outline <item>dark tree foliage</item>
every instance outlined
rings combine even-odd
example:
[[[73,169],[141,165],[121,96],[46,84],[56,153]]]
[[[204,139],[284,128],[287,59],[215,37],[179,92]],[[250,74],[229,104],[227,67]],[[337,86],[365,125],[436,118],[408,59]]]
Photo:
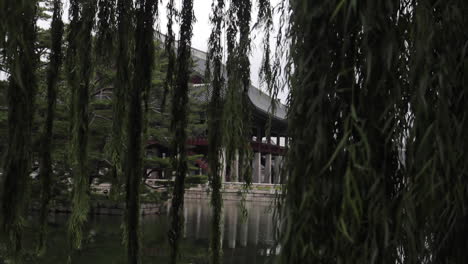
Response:
[[[24,213],[27,197],[28,176],[30,172],[32,124],[33,120],[35,94],[37,87],[35,72],[38,60],[34,47],[36,36],[36,9],[37,1],[2,1],[2,7],[6,11],[1,19],[2,31],[7,40],[5,44],[5,56],[8,69],[10,73],[7,92],[8,100],[8,138],[6,158],[4,162],[1,216],[1,229],[6,234],[9,248],[17,260],[22,246],[22,232],[24,224]]]
[[[239,158],[240,175],[249,187],[251,181],[251,170],[250,163],[251,155],[250,144],[252,128],[249,107],[248,91],[250,87],[250,63],[249,59],[250,49],[250,38],[251,4],[251,0],[233,0],[230,4],[228,12],[228,17],[226,33],[227,47],[227,62],[226,69],[228,77],[225,107],[225,129],[226,161],[229,165],[237,154]]]
[[[397,112],[406,105],[398,103],[397,98],[401,98],[401,81],[392,73],[401,70],[397,55],[402,49],[402,43],[394,41],[400,21],[393,20],[400,7],[394,3],[377,4],[372,1],[362,2],[357,6],[347,5],[340,7],[335,3],[329,2],[302,5],[299,1],[291,3],[291,53],[294,69],[291,78],[291,98],[289,114],[291,145],[288,155],[288,171],[289,175],[284,206],[286,229],[283,234],[284,242],[283,261],[294,261],[309,260],[318,262],[343,261],[353,259],[352,262],[372,262],[378,259],[383,263],[395,263],[398,256],[397,252],[398,242],[388,234],[397,234],[396,215],[401,213],[398,203],[401,199],[401,174],[398,169],[398,152],[401,133],[404,127]],[[295,247],[307,244],[311,250],[301,251]],[[313,10],[320,10],[315,17],[307,14]],[[386,64],[382,65],[382,58],[387,58]],[[314,214],[303,214],[306,210]],[[352,247],[355,243],[361,247]]]
[[[69,111],[70,109],[70,120],[74,120],[74,108],[72,102],[74,101],[74,97],[75,93],[73,91],[76,87],[76,84],[79,83],[78,79],[77,68],[75,68],[75,64],[77,64],[77,54],[78,44],[76,40],[80,29],[79,16],[80,9],[78,1],[72,0],[74,1],[70,1],[69,12],[69,18],[70,22],[68,26],[67,34],[66,39],[67,47],[65,61],[67,80],[72,91],[71,94]],[[72,130],[72,122],[70,122],[69,131],[71,134]]]
[[[176,55],[175,54],[175,50],[174,46],[175,42],[175,38],[172,27],[175,13],[174,0],[169,0],[167,6],[167,17],[168,21],[167,26],[167,35],[165,39],[165,44],[164,42],[166,52],[168,57],[168,61],[166,75],[164,82],[163,95],[161,106],[161,112],[165,112],[166,99],[170,90],[173,86],[175,71],[174,73]]]
[[[277,103],[275,101],[278,95],[279,89],[274,89],[275,83],[273,68],[274,68],[273,62],[271,60],[271,53],[270,40],[271,32],[273,29],[273,9],[271,5],[269,0],[258,0],[258,11],[257,22],[254,27],[263,27],[263,56],[262,63],[260,69],[260,79],[262,84],[265,85],[272,98],[271,105],[271,111],[273,114],[276,110]],[[268,134],[270,128],[268,126]]]
[[[184,0],[183,2],[181,14],[180,39],[178,44],[176,67],[175,84],[172,99],[172,112],[171,129],[174,135],[172,145],[174,156],[174,166],[176,174],[173,195],[171,213],[171,229],[169,232],[169,242],[171,246],[171,254],[170,263],[175,264],[177,261],[179,252],[179,243],[183,220],[184,183],[185,177],[188,172],[187,159],[187,151],[186,147],[187,135],[188,89],[188,84],[190,75],[191,51],[192,24],[194,20],[193,5],[193,0]]]
[[[127,247],[127,251],[128,263],[136,264],[141,263],[140,218],[140,186],[143,173],[142,164],[142,157],[143,153],[142,142],[142,138],[144,127],[144,113],[142,107],[142,103],[149,92],[151,85],[154,60],[154,53],[153,38],[154,31],[153,26],[158,2],[155,0],[140,0],[136,2],[136,24],[135,35],[134,68],[133,83],[129,93],[127,140],[127,148],[125,173],[126,185],[125,240]]]
[[[112,165],[112,174],[113,182],[112,193],[114,194],[119,191],[119,186],[123,183],[122,174],[123,169],[122,162],[124,158],[125,124],[128,94],[131,89],[132,71],[131,62],[133,51],[133,27],[132,23],[133,9],[133,5],[131,0],[117,0],[117,26],[116,69],[116,73],[114,85],[112,107],[112,132],[110,146],[110,158]]]
[[[97,26],[96,42],[95,46],[96,54],[99,60],[104,58],[104,62],[109,62],[109,61],[113,55],[114,47],[115,28],[116,24],[115,20],[116,2],[115,0],[98,0]]]
[[[412,256],[408,254],[408,259],[413,262],[428,260],[434,263],[465,263],[468,245],[464,237],[468,230],[468,211],[466,207],[468,200],[467,180],[468,172],[468,160],[466,132],[468,128],[467,92],[468,82],[468,33],[466,29],[468,25],[468,2],[455,1],[418,1],[412,4],[412,22],[409,29],[409,71],[408,76],[411,123],[407,145],[405,169],[410,178],[408,179],[409,205],[407,209],[411,230],[417,230],[415,237],[408,235],[405,252],[417,249],[419,253]]]
[[[222,210],[222,193],[221,195],[222,175],[220,169],[222,165],[219,158],[222,157],[223,131],[223,106],[222,93],[224,86],[224,81],[222,65],[222,57],[223,53],[222,44],[222,37],[224,4],[224,0],[218,0],[212,2],[212,13],[210,18],[212,26],[212,31],[209,40],[209,48],[207,70],[211,72],[211,98],[209,108],[208,139],[209,140],[208,153],[208,158],[210,169],[210,182],[212,190],[211,199],[211,203],[213,207],[213,214],[211,232],[211,246],[210,250],[211,256],[210,263],[217,264],[222,263],[222,242],[221,238]],[[209,68],[212,64],[212,69]]]
[[[238,64],[237,70],[239,73],[241,83],[241,87],[244,95],[246,95],[250,87],[250,65],[249,56],[251,51],[250,34],[251,11],[252,5],[251,0],[237,0],[233,2],[236,6],[238,30],[239,32],[239,42],[237,48],[237,57],[239,65]],[[243,107],[247,108],[246,105],[243,104]]]
[[[9,2],[5,1],[0,1],[0,52],[0,65],[4,66],[5,61],[6,53],[5,45],[6,47],[6,34],[7,22],[6,24],[7,13],[6,11],[8,6],[7,3]],[[0,68],[0,69],[4,71],[7,70],[3,67]]]
[[[40,215],[39,250],[43,252],[46,250],[46,233],[47,219],[49,208],[49,204],[51,196],[51,187],[53,183],[52,161],[51,154],[52,141],[54,120],[55,116],[55,108],[57,93],[57,86],[60,68],[62,63],[62,40],[64,28],[62,20],[62,5],[61,0],[54,0],[53,5],[53,11],[51,27],[51,44],[48,69],[47,70],[47,109],[46,118],[42,134],[40,170],[41,188],[41,208]]]
[[[81,247],[82,233],[83,226],[86,221],[89,208],[89,180],[88,157],[88,125],[89,113],[88,108],[90,79],[92,75],[91,53],[92,47],[92,39],[91,32],[94,24],[94,20],[96,9],[96,0],[76,1],[70,1],[70,26],[68,38],[67,64],[68,74],[68,80],[71,90],[71,138],[70,159],[73,172],[72,213],[71,214],[68,227],[71,238],[72,247],[79,249]]]
[[[290,85],[289,132],[291,139],[287,162],[288,179],[282,206],[281,263],[463,263],[467,245],[461,234],[466,231],[467,212],[464,205],[467,201],[466,181],[467,169],[466,141],[461,134],[467,125],[466,90],[466,34],[467,19],[461,14],[468,10],[466,1],[388,1],[384,3],[369,0],[356,2],[332,1],[290,1],[288,34],[290,43],[289,76]]]

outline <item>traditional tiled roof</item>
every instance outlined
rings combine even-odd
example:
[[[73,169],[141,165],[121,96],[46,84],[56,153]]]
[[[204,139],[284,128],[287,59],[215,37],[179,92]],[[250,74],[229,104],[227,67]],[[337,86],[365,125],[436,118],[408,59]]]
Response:
[[[252,104],[256,110],[264,114],[270,115],[272,111],[272,101],[270,96],[256,87],[252,85],[250,85],[248,96]],[[194,64],[193,67],[194,72],[201,76],[205,76],[207,53],[192,47],[192,56]],[[278,100],[275,104],[275,111],[272,116],[275,119],[281,122],[286,122],[287,116],[287,107]],[[196,88],[197,86],[201,89],[206,89],[206,93],[198,94],[197,97],[204,101],[209,99],[210,93],[210,89],[203,84],[194,85]],[[164,34],[158,33],[157,38],[162,42],[164,42],[166,36]],[[225,68],[223,73],[226,73]],[[177,47],[177,40],[176,45]]]
[[[271,114],[272,108],[271,109],[272,101],[269,95],[252,85],[250,85],[248,96],[252,104],[257,110],[262,112],[266,114]],[[194,66],[193,70],[197,73],[203,76],[205,72],[206,66],[206,61],[207,53],[194,48],[192,48],[192,55],[194,62]],[[273,113],[273,117],[281,121],[285,121],[287,117],[287,111],[286,106],[281,103],[282,102],[276,101],[275,113]]]

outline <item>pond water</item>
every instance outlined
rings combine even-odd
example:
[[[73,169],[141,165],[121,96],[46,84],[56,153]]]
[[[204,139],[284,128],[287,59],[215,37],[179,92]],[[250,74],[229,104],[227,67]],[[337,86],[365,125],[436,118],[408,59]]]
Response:
[[[225,264],[251,263],[265,263],[272,258],[268,256],[274,242],[272,211],[271,203],[261,202],[245,202],[249,214],[246,218],[242,216],[239,202],[224,201],[223,246],[223,256]],[[121,242],[121,216],[114,216],[94,215],[89,221],[85,234],[85,238],[82,250],[73,254],[73,263],[126,263],[125,250]],[[181,243],[182,257],[181,263],[208,264],[211,217],[211,207],[208,200],[186,200],[184,212],[185,226]],[[168,263],[169,252],[169,246],[167,242],[167,231],[170,223],[168,214],[142,217],[143,263]],[[50,217],[48,250],[46,255],[38,263],[66,263],[68,252],[68,242],[66,232],[67,215],[57,214]],[[35,234],[29,234],[31,239]]]

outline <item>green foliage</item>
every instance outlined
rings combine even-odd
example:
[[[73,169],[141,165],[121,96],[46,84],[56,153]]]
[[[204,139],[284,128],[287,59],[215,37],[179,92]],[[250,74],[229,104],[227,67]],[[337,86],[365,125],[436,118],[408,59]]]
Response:
[[[248,96],[248,92],[250,88],[250,66],[249,55],[251,50],[250,45],[251,0],[241,0],[239,1],[234,1],[230,4],[228,12],[229,19],[227,22],[226,37],[227,41],[227,61],[226,65],[227,77],[227,89],[224,110],[224,126],[223,133],[226,149],[226,159],[228,165],[239,154],[239,160],[240,176],[246,183],[247,189],[251,182],[251,170],[250,161],[252,157],[250,146],[251,132],[252,132],[251,125],[250,104]]]
[[[96,43],[95,46],[96,54],[98,58],[103,60],[103,62],[109,62],[113,55],[114,48],[115,26],[116,28],[115,17],[116,0],[98,0],[97,25]]]
[[[92,38],[91,33],[94,23],[96,4],[96,0],[88,0],[83,2],[71,1],[69,13],[71,17],[70,28],[68,39],[67,65],[68,73],[68,80],[71,90],[71,107],[70,130],[71,134],[70,147],[70,162],[73,169],[73,175],[72,212],[69,222],[69,231],[72,247],[79,249],[81,247],[82,233],[83,226],[86,221],[89,208],[88,180],[89,176],[88,159],[88,154],[89,110],[88,112],[89,98],[90,80],[92,76],[91,57],[90,50],[92,50]]]
[[[39,163],[41,167],[39,176],[41,180],[50,184],[41,188],[39,193],[34,191],[34,198],[27,192],[22,193],[26,199],[40,198],[37,194],[42,193],[44,205],[58,202],[67,204],[72,203],[75,208],[69,225],[70,233],[75,247],[79,245],[81,228],[86,220],[89,197],[89,180],[98,177],[104,180],[113,179],[110,175],[101,175],[102,171],[110,167],[112,172],[113,164],[119,165],[118,171],[123,172],[122,162],[123,154],[112,156],[109,143],[115,138],[120,138],[117,145],[119,153],[124,153],[127,143],[123,127],[126,127],[125,114],[127,107],[129,84],[122,93],[117,91],[119,87],[132,80],[133,63],[134,52],[142,47],[136,48],[133,38],[133,12],[130,1],[118,1],[121,7],[119,18],[125,22],[121,28],[122,37],[106,35],[116,40],[121,40],[120,53],[116,51],[121,64],[114,65],[113,58],[105,57],[112,55],[99,53],[98,39],[102,25],[97,21],[97,34],[95,38],[85,38],[90,26],[88,2],[74,2],[70,6],[71,24],[66,26],[67,40],[66,70],[62,72],[58,70],[52,76],[56,83],[56,105],[49,108],[48,95],[48,68],[55,67],[52,55],[59,45],[56,37],[50,37],[54,29],[42,29],[35,44],[39,55],[50,60],[42,59],[37,72],[39,88],[36,102],[35,121],[26,132],[30,133],[32,162]],[[148,136],[158,139],[163,145],[169,145],[173,135],[169,132],[168,117],[159,112],[158,92],[151,96],[148,88],[145,92],[148,126]],[[205,110],[197,101],[199,90],[189,89],[193,95],[188,102],[187,133],[201,135],[206,131],[206,124],[198,123],[199,117]],[[146,54],[156,50],[157,61],[153,76],[147,74],[143,82],[151,83],[151,87],[161,89],[163,82],[163,74],[167,65],[164,57],[160,48],[154,48],[152,37],[146,39]],[[0,93],[5,96],[0,96],[0,134],[6,135],[6,128],[10,129],[12,125],[7,126],[8,112],[11,107],[7,106],[7,89],[11,82],[0,81]],[[144,161],[146,166],[152,166],[170,169],[170,159],[151,158]],[[45,175],[47,164],[45,150],[50,152],[50,182]],[[191,164],[201,157],[199,155],[186,156],[190,164],[187,168],[191,170],[197,168]],[[7,138],[2,136],[0,140],[0,151],[4,156]],[[41,229],[39,240],[45,241],[46,229]],[[91,48],[91,39],[95,45],[96,57],[92,57]],[[121,136],[109,135],[114,127]],[[48,128],[49,120],[53,120],[53,130]],[[56,108],[53,118],[47,111]],[[73,191],[71,202],[68,189],[72,187]],[[42,206],[43,215],[47,216],[46,206]],[[79,114],[79,110],[87,111],[87,115]],[[88,93],[87,100],[83,97],[85,89]],[[69,179],[71,174],[75,178],[70,184]],[[87,175],[77,180],[77,175]],[[26,169],[31,170],[30,162]],[[82,131],[76,136],[77,129]],[[79,161],[75,158],[79,152]],[[85,60],[87,67],[82,66]],[[109,91],[114,97],[112,101]],[[80,170],[82,165],[86,171]],[[44,249],[39,244],[37,248]],[[88,120],[83,121],[86,115]],[[85,124],[88,128],[85,133]],[[52,11],[48,6],[47,11]]]
[[[165,41],[165,50],[168,57],[168,62],[167,66],[166,77],[164,81],[164,88],[162,100],[161,105],[161,111],[163,114],[165,109],[166,103],[166,99],[170,90],[173,86],[175,73],[174,71],[175,65],[175,50],[174,45],[175,39],[172,27],[173,22],[174,18],[174,14],[176,11],[174,5],[174,0],[169,0],[167,4],[167,20],[168,18],[167,27],[167,35]]]
[[[162,169],[170,168],[171,166],[171,161],[169,158],[151,157],[149,158],[145,158],[144,162],[146,166],[154,168],[164,168]]]
[[[183,223],[183,219],[184,183],[185,177],[188,172],[186,143],[187,139],[187,134],[186,130],[188,121],[187,113],[188,107],[188,85],[190,74],[189,72],[191,53],[192,22],[194,21],[193,4],[193,0],[183,0],[181,15],[180,37],[177,54],[176,67],[176,71],[172,101],[172,109],[171,130],[174,135],[172,143],[172,148],[174,160],[176,175],[173,194],[171,214],[171,229],[169,233],[169,242],[171,246],[171,252],[170,263],[173,264],[177,263],[179,251],[179,241]]]
[[[114,89],[112,95],[112,126],[111,137],[107,150],[112,168],[111,174],[113,179],[112,192],[118,192],[121,184],[125,181],[122,176],[124,167],[123,166],[126,137],[125,138],[127,101],[129,97],[129,92],[132,88],[132,52],[133,54],[132,46],[134,38],[132,21],[133,7],[132,1],[128,0],[117,0],[117,29],[116,68],[116,72],[114,80]]]
[[[159,204],[163,201],[167,200],[167,194],[165,195],[162,193],[154,191],[149,191],[145,193],[142,193],[141,196],[141,202],[146,203]]]
[[[282,206],[281,263],[465,263],[466,244],[461,235],[467,230],[465,205],[468,200],[466,189],[467,162],[466,143],[461,134],[467,127],[466,94],[466,57],[465,53],[468,19],[460,14],[468,8],[466,1],[338,1],[291,1],[285,12],[290,14],[287,32],[290,41],[288,66],[290,87],[289,132],[291,142],[287,160],[287,181]]]
[[[221,169],[222,165],[220,160],[223,141],[223,108],[222,93],[224,86],[224,80],[222,68],[222,54],[223,54],[221,37],[223,24],[224,0],[213,1],[212,8],[213,10],[210,18],[212,26],[212,32],[209,39],[209,54],[207,60],[207,71],[211,73],[211,89],[212,89],[209,108],[208,138],[209,142],[208,151],[208,158],[210,169],[210,183],[212,190],[211,203],[213,207],[213,217],[211,230],[210,251],[211,254],[210,263],[215,264],[221,263],[222,252],[221,241],[221,223],[222,201],[221,186],[222,180]],[[212,69],[208,66],[212,64]]]
[[[40,177],[42,185],[41,191],[41,200],[40,225],[39,244],[38,248],[41,254],[45,251],[47,218],[51,193],[52,177],[53,172],[52,167],[51,150],[53,134],[53,126],[55,114],[55,109],[57,93],[57,86],[62,59],[62,39],[63,35],[62,8],[62,4],[60,0],[55,0],[53,8],[53,17],[51,25],[51,36],[52,42],[47,77],[47,116],[43,131],[41,142],[41,146]]]
[[[36,70],[38,59],[35,49],[36,31],[35,21],[37,1],[22,1],[18,3],[12,1],[2,2],[2,9],[6,10],[1,19],[0,34],[6,65],[10,74],[8,82],[7,94],[8,112],[8,139],[5,159],[3,165],[1,211],[1,230],[6,234],[7,242],[7,248],[13,257],[13,263],[21,263],[22,236],[24,221],[24,211],[26,206],[28,191],[28,179],[31,157],[31,136],[33,121],[35,96],[37,88]]]
[[[194,175],[190,176],[187,176],[185,180],[186,184],[206,184],[208,181],[208,176],[206,175]]]
[[[126,207],[125,216],[124,239],[127,246],[127,255],[128,263],[137,264],[141,262],[140,219],[140,186],[143,172],[142,168],[142,157],[143,153],[142,138],[145,135],[146,113],[148,103],[149,91],[151,85],[154,62],[154,53],[153,38],[154,31],[153,26],[158,2],[153,0],[139,0],[136,4],[135,12],[136,18],[134,56],[134,69],[132,85],[129,91],[128,117],[127,128],[127,145],[126,166],[124,170],[126,181],[125,189],[126,191]],[[142,109],[142,102],[145,106],[145,110]]]

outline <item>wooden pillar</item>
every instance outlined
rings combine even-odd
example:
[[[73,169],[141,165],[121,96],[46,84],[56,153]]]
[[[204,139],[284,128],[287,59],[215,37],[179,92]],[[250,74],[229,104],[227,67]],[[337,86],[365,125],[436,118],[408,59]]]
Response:
[[[228,248],[233,249],[236,247],[237,231],[237,217],[238,219],[237,212],[238,208],[236,207],[231,207],[233,206],[227,208],[230,208],[226,210],[226,214],[227,213],[229,212],[229,216],[227,217],[226,221],[229,222],[227,238],[228,238]]]
[[[253,170],[253,174],[252,183],[260,183],[261,171],[261,154],[260,152],[256,152],[255,154],[254,152],[253,167],[252,165]]]
[[[234,158],[231,163],[231,168],[230,173],[232,183],[233,182],[238,182],[239,180],[239,154],[237,150],[236,149]]]
[[[272,163],[272,157],[271,153],[267,153],[265,156],[265,163],[264,178],[263,183],[269,183],[273,182],[271,180],[272,175],[271,171]]]
[[[282,156],[279,156],[279,155],[275,157],[274,164],[274,168],[275,174],[274,179],[275,177],[274,183],[280,184],[281,182],[282,184],[281,179],[282,161]]]
[[[221,151],[220,160],[220,171],[221,181],[223,184],[226,180],[226,151],[224,147]]]

